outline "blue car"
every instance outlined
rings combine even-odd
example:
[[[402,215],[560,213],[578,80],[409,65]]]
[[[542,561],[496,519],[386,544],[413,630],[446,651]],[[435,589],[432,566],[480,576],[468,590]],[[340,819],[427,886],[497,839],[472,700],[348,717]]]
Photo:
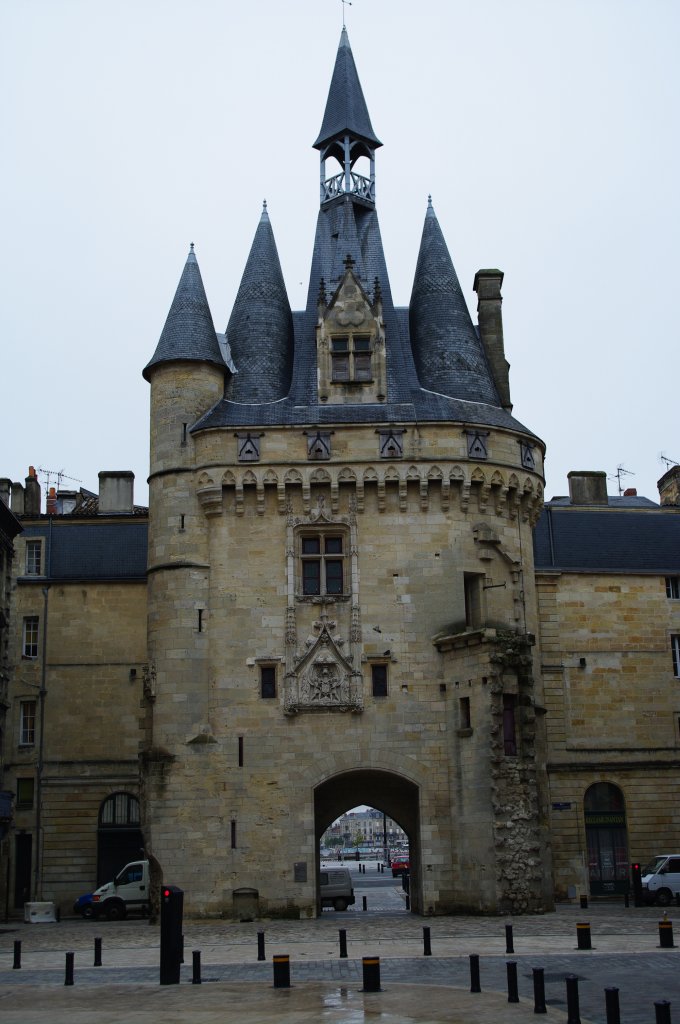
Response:
[[[76,915],[79,915],[86,919],[93,918],[93,910],[92,893],[88,893],[82,895],[76,899],[73,906],[73,910]]]

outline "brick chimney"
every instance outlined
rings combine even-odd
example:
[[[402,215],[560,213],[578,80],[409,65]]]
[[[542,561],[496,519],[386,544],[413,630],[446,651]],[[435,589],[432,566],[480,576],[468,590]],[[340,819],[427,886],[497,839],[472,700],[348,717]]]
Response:
[[[605,471],[570,471],[568,475],[570,500],[572,505],[608,505],[606,475]]]
[[[130,471],[101,471],[99,475],[99,514],[114,514],[131,513],[133,509],[134,472]]]
[[[657,484],[660,498],[660,504],[663,506],[676,506],[680,505],[680,465],[674,465],[661,477]]]
[[[46,513],[49,515],[55,515],[58,513],[56,489],[54,486],[49,486],[48,493],[46,499]]]
[[[24,510],[24,514],[28,516],[38,516],[41,512],[41,490],[35,468],[29,465],[29,473],[25,480]]]
[[[509,364],[505,358],[502,316],[502,300],[501,291],[504,275],[499,269],[480,269],[475,276],[473,286],[478,295],[478,322],[480,336],[497,391],[503,408],[512,411],[509,381]]]

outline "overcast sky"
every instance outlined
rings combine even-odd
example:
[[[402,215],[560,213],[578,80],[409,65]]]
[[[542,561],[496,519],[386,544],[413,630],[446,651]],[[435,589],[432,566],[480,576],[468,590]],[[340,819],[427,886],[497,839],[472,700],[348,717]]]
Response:
[[[133,469],[137,502],[147,501],[148,386],[140,374],[156,345],[192,241],[218,331],[226,325],[265,197],[293,309],[304,307],[318,204],[318,155],[311,147],[320,127],[342,24],[341,0],[0,0],[0,209],[4,239],[0,275],[2,476],[22,481],[30,464],[66,474],[62,484],[98,490],[98,470]],[[504,270],[504,324],[515,416],[547,442],[547,495],[565,494],[569,469],[630,470],[623,483],[656,500],[656,482],[665,470],[660,453],[679,461],[678,404],[679,163],[678,128],[680,5],[676,0],[357,0],[345,7],[348,32],[375,132],[385,145],[377,153],[377,201],[393,296],[398,305],[408,304],[429,192],[475,321],[474,271],[483,266]]]

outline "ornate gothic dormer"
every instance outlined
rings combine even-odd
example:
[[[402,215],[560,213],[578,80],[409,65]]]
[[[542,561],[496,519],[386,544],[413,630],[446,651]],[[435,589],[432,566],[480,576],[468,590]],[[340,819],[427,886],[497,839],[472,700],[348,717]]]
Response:
[[[374,134],[346,31],[343,27],[321,130],[313,146],[320,151],[321,202],[322,206],[340,197],[349,195],[362,202],[372,206],[375,202],[375,152],[382,144]],[[334,158],[343,170],[326,179],[326,162],[327,158]],[[355,164],[362,157],[367,158],[371,167],[368,177],[353,170]]]
[[[386,369],[385,336],[380,286],[376,278],[373,301],[366,293],[354,272],[354,261],[349,254],[345,261],[345,269],[338,287],[327,305],[321,294],[318,307],[317,346],[319,401],[330,404],[358,404],[384,402],[386,398]]]

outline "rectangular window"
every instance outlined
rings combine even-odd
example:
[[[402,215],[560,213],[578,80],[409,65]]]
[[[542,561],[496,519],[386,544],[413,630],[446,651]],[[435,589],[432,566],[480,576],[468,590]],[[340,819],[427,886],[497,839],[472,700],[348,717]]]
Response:
[[[503,694],[503,728],[504,754],[507,756],[517,756],[516,730],[516,699],[515,695]]]
[[[388,665],[385,663],[371,663],[372,690],[373,697],[386,697],[388,694]]]
[[[675,678],[680,678],[680,635],[675,634],[670,636],[672,651],[673,670]]]
[[[16,807],[23,810],[32,809],[34,801],[34,778],[18,778],[17,781]]]
[[[302,536],[301,541],[301,561],[302,593],[307,596],[340,595],[344,594],[344,539],[341,535],[317,533],[319,534]]]
[[[20,727],[19,744],[23,746],[35,745],[35,732],[36,704],[35,700],[20,701]]]
[[[36,659],[38,656],[38,635],[39,619],[36,615],[23,618],[23,657],[26,659]]]
[[[276,667],[273,665],[260,665],[260,686],[262,698],[276,698]]]
[[[470,699],[469,697],[463,697],[459,699],[460,723],[460,728],[466,730],[471,729],[471,722]]]
[[[26,560],[25,571],[27,575],[41,575],[41,558],[42,542],[39,540],[27,540],[26,545]]]
[[[672,577],[666,577],[665,583],[666,585],[666,596],[670,599],[680,599],[680,577],[676,576]]]
[[[337,336],[331,339],[332,380],[338,382],[363,382],[372,380],[371,349],[371,342],[370,335]]]
[[[484,577],[480,574],[464,573],[465,622],[468,629],[477,629],[482,627],[482,590]]]

